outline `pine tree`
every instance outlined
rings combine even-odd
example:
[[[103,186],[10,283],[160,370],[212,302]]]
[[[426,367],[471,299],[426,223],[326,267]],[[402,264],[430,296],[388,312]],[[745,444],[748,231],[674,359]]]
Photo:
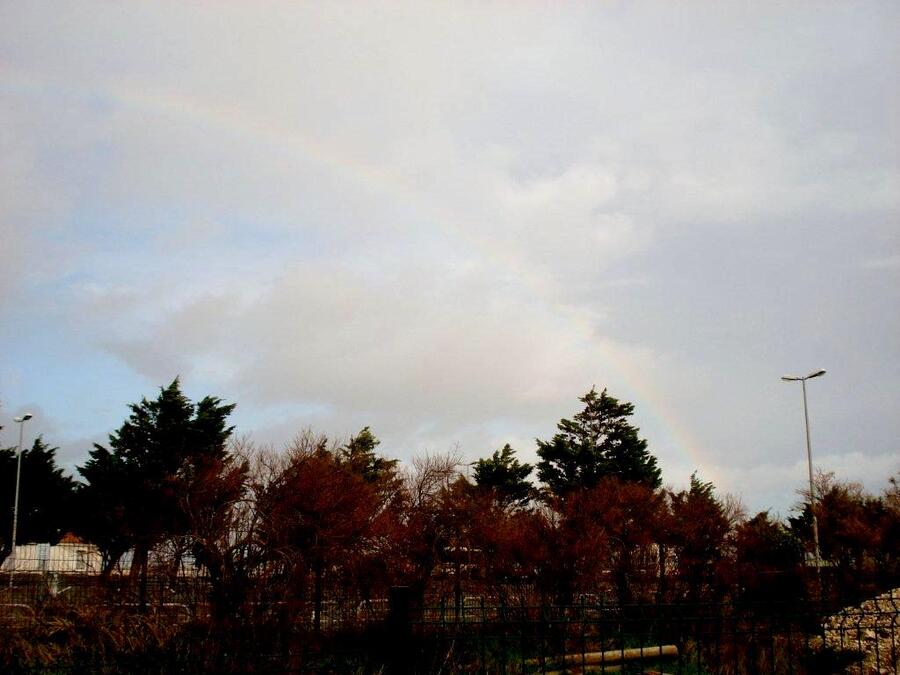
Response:
[[[554,494],[562,496],[574,489],[594,487],[603,477],[614,476],[622,480],[642,483],[656,489],[661,483],[661,474],[655,458],[647,451],[647,441],[638,437],[638,429],[629,423],[628,418],[633,414],[634,406],[608,395],[606,389],[599,393],[593,388],[579,399],[586,407],[571,419],[562,419],[557,426],[559,431],[550,441],[537,440],[539,457],[538,476]]]
[[[337,456],[340,463],[346,466],[352,471],[363,477],[368,483],[379,483],[391,479],[396,475],[398,460],[387,459],[377,454],[376,449],[380,442],[367,425],[345,445],[338,449]]]
[[[80,492],[84,520],[82,527],[85,534],[104,551],[108,568],[132,545],[135,550],[132,572],[138,569],[145,573],[148,550],[167,537],[183,534],[187,528],[187,518],[183,511],[185,499],[195,478],[206,473],[210,466],[223,466],[228,460],[226,444],[233,431],[226,421],[236,405],[225,405],[219,398],[207,396],[195,405],[181,391],[177,377],[167,388],[161,388],[159,398],[130,405],[131,414],[117,431],[109,435],[109,448],[96,444],[89,460],[79,470],[86,483]]]
[[[51,447],[39,436],[34,441],[32,447],[22,450],[17,540],[19,544],[33,542],[40,543],[45,542],[56,543],[74,523],[72,508],[75,488],[75,481],[56,465],[56,447]],[[16,447],[0,449],[0,502],[11,515],[14,498],[17,460]],[[3,537],[2,553],[6,554],[10,547],[9,536]]]
[[[501,450],[495,451],[491,457],[479,459],[474,466],[474,477],[476,485],[480,488],[492,491],[500,502],[505,505],[516,504],[523,504],[528,501],[534,489],[528,480],[533,468],[529,463],[522,464],[515,457],[515,452],[510,445],[506,444]]]

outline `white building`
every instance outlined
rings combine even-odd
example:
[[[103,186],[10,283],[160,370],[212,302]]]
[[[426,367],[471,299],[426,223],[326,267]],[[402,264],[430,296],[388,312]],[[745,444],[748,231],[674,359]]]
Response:
[[[31,543],[15,546],[15,556],[9,554],[0,567],[0,573],[38,574],[50,573],[98,575],[102,572],[102,554],[96,545],[84,542],[73,534],[69,533],[64,536],[57,545],[46,543]],[[198,577],[205,575],[205,570],[198,565],[190,553],[183,551],[176,553],[172,546],[164,543],[149,553],[149,569],[154,573],[175,574],[180,577]],[[122,555],[110,571],[112,575],[128,574],[131,567],[134,551],[130,549]],[[177,560],[177,567],[173,568],[172,560]]]
[[[32,543],[15,546],[15,555],[9,555],[0,566],[0,572],[31,573],[99,574],[102,568],[102,556],[96,545],[85,543],[73,534],[67,534],[56,546],[48,543]]]

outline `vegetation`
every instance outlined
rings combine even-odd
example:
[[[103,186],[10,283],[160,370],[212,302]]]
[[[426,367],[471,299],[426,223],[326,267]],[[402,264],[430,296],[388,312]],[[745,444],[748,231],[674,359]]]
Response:
[[[21,541],[55,541],[71,529],[103,551],[103,583],[118,593],[129,591],[140,609],[187,604],[181,593],[183,561],[190,559],[201,571],[189,604],[206,608],[190,625],[223,642],[244,638],[287,645],[298,622],[321,636],[337,617],[343,627],[384,613],[389,587],[406,585],[418,602],[443,603],[456,619],[466,614],[472,595],[507,607],[530,603],[732,602],[819,597],[820,591],[804,562],[812,548],[809,509],[804,499],[786,523],[763,511],[748,519],[734,502],[694,474],[686,490],[663,488],[656,461],[630,421],[634,406],[593,389],[579,399],[585,407],[570,420],[561,420],[551,441],[538,441],[537,480],[508,444],[474,463],[470,480],[458,456],[422,455],[406,466],[379,452],[380,442],[368,426],[343,443],[304,430],[280,453],[234,439],[228,420],[235,406],[209,396],[194,404],[184,396],[177,379],[152,399],[130,405],[130,415],[104,446],[96,445],[79,471],[84,482],[77,484],[55,466],[55,450],[39,439],[23,455],[22,479],[27,486],[20,513]],[[900,576],[900,489],[895,478],[881,497],[866,493],[860,486],[820,475],[818,516],[826,593],[853,596],[896,585]],[[185,636],[165,621],[146,628],[155,654],[172,648]],[[11,500],[16,453],[0,449],[0,498]],[[83,645],[80,619],[60,622],[54,644],[67,640]],[[112,573],[127,551],[133,551],[126,576]],[[105,650],[115,629],[97,638]]]
[[[538,454],[541,459],[538,465],[538,477],[555,495],[562,496],[571,491],[595,486],[605,477],[615,477],[623,481],[644,483],[655,489],[661,485],[661,472],[654,457],[647,451],[647,441],[639,438],[637,429],[627,421],[634,411],[633,404],[619,400],[607,394],[606,388],[599,395],[593,388],[579,400],[586,405],[572,420],[562,419],[558,424],[558,433],[549,441],[538,440]]]
[[[235,406],[222,404],[219,398],[207,397],[195,405],[183,396],[177,378],[152,401],[145,399],[130,406],[131,414],[121,427],[109,436],[109,448],[96,444],[86,464],[78,469],[86,483],[78,493],[84,514],[79,530],[104,550],[106,574],[129,548],[133,549],[132,574],[146,578],[149,552],[163,541],[187,534],[188,522],[184,500],[198,490],[209,491],[209,484],[229,462],[226,444],[233,431],[226,421]]]
[[[19,513],[17,542],[57,542],[76,522],[73,512],[75,481],[63,473],[56,463],[56,448],[48,445],[39,437],[34,440],[32,447],[23,449],[21,461]],[[15,447],[0,449],[0,503],[11,506],[14,500],[17,458]],[[5,557],[10,551],[9,534],[4,526],[1,541],[0,556]]]
[[[507,505],[523,505],[533,497],[534,489],[528,479],[532,472],[532,466],[528,464],[522,464],[515,457],[515,451],[507,443],[502,449],[495,451],[490,458],[479,459],[474,465],[474,482],[480,488],[493,494],[495,498]]]

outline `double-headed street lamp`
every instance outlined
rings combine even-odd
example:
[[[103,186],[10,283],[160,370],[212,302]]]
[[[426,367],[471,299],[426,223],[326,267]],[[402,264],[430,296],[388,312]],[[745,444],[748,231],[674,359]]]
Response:
[[[813,469],[811,454],[811,448],[810,431],[807,402],[806,385],[807,380],[824,375],[827,372],[823,369],[819,369],[804,376],[783,376],[781,379],[785,381],[800,381],[802,385],[807,450],[809,482],[810,506],[812,517],[814,544],[814,552],[817,575],[820,579],[820,553],[818,529],[815,504],[815,495]]]
[[[11,545],[9,586],[11,591],[13,584],[13,575],[16,565],[16,548],[18,508],[20,485],[21,463],[22,452],[24,423],[33,417],[29,412],[19,417],[14,417],[14,422],[20,425],[19,441],[17,449],[17,466],[13,516],[12,539]]]

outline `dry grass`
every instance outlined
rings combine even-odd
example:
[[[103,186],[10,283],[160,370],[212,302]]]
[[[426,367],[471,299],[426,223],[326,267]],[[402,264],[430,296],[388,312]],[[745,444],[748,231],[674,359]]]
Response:
[[[88,669],[101,672],[125,661],[138,663],[142,661],[153,671],[152,664],[161,662],[171,649],[180,631],[179,626],[165,617],[148,614],[134,614],[100,606],[72,608],[46,608],[32,619],[26,621],[18,620],[15,626],[4,626],[0,635],[0,668],[5,672],[55,672],[72,669]]]

